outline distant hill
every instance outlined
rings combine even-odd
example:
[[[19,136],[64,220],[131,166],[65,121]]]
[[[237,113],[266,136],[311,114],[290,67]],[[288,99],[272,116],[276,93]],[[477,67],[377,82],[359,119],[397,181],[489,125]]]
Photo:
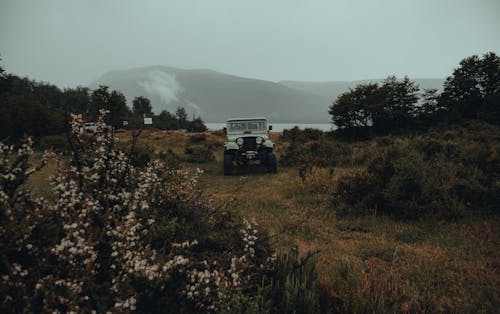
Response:
[[[339,95],[345,92],[350,88],[355,88],[358,84],[373,83],[382,83],[384,79],[374,79],[370,80],[342,81],[320,82],[292,81],[280,81],[281,84],[288,87],[326,97],[332,100],[336,99]],[[422,89],[434,89],[441,90],[445,79],[427,78],[422,78],[420,79],[410,79],[413,81]]]
[[[327,97],[288,87],[282,84],[261,80],[244,78],[220,73],[210,70],[186,70],[161,66],[152,66],[141,68],[108,72],[90,84],[89,88],[95,88],[99,85],[107,85],[111,88],[122,91],[130,103],[137,96],[146,96],[151,100],[155,113],[165,109],[172,112],[179,106],[186,108],[189,113],[199,115],[207,122],[220,122],[232,117],[266,116],[274,122],[328,123],[329,119],[327,112],[331,100]]]
[[[190,115],[199,115],[207,122],[221,122],[231,117],[267,116],[272,122],[293,123],[329,123],[328,107],[337,96],[361,83],[383,81],[377,80],[322,82],[309,82],[289,81],[275,82],[239,77],[205,69],[188,70],[162,66],[152,66],[125,70],[112,71],[105,74],[88,86],[93,89],[101,85],[106,85],[113,89],[123,92],[130,104],[135,97],[140,96],[148,97],[152,102],[154,111],[158,113],[162,110],[174,111],[179,106],[186,108]],[[444,79],[416,79],[417,84],[425,88],[441,88]]]

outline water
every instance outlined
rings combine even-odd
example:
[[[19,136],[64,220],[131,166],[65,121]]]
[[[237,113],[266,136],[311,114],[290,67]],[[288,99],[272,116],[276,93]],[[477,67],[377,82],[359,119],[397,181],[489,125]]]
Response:
[[[333,125],[331,124],[320,124],[290,123],[270,123],[268,124],[273,126],[273,132],[281,132],[285,129],[290,129],[296,126],[297,126],[301,129],[309,128],[318,129],[324,131],[328,131],[332,130]],[[225,124],[227,123],[220,122],[222,123],[205,123],[205,124],[209,130],[220,130],[227,125]]]

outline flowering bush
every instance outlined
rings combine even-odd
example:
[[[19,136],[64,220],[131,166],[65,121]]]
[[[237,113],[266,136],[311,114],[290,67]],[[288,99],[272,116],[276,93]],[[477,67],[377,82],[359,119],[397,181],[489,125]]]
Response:
[[[95,135],[90,137],[79,131],[80,125],[74,123],[69,142],[72,148],[72,156],[67,168],[59,171],[52,181],[53,194],[47,199],[33,197],[22,188],[28,177],[42,167],[51,156],[47,153],[37,167],[30,167],[31,141],[27,140],[18,148],[0,143],[2,158],[0,162],[0,247],[2,258],[0,264],[0,311],[5,312],[46,311],[55,312],[78,312],[131,311],[136,310],[153,311],[155,306],[173,305],[188,310],[217,310],[250,286],[255,276],[259,276],[269,255],[267,247],[259,238],[255,225],[247,221],[239,223],[227,214],[213,209],[209,201],[196,188],[197,178],[202,172],[191,174],[185,171],[167,167],[160,161],[153,161],[143,168],[136,168],[130,162],[130,155],[116,150],[113,134],[104,123],[105,112],[102,112]]]

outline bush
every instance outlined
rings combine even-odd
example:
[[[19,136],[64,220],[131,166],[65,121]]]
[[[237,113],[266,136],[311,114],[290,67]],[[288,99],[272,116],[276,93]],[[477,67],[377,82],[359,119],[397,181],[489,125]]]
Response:
[[[180,169],[181,167],[180,162],[180,158],[170,149],[169,148],[166,152],[162,150],[159,154],[159,159],[163,162],[165,163],[168,168],[176,169]]]
[[[261,233],[256,224],[212,207],[196,187],[199,172],[191,174],[183,170],[169,168],[159,160],[150,161],[143,169],[128,163],[131,157],[117,150],[112,134],[102,132],[105,123],[100,119],[96,137],[81,137],[76,125],[72,140],[75,145],[68,166],[57,173],[52,184],[54,194],[48,199],[34,198],[22,188],[30,174],[41,168],[49,156],[45,156],[41,165],[32,168],[30,164],[31,146],[29,140],[18,148],[0,143],[0,148],[4,157],[0,162],[0,294],[4,297],[0,307],[1,312],[132,312],[162,312],[166,310],[182,313],[232,311],[259,307],[263,309],[285,308],[316,309],[317,297],[313,277],[309,277],[305,264],[290,268],[287,261],[272,259],[266,235]],[[283,282],[282,278],[293,280]]]
[[[305,128],[304,130],[299,129],[296,125],[294,128],[288,129],[284,129],[280,139],[284,141],[297,142],[303,142],[321,140],[324,136],[324,132],[318,129],[309,128]]]
[[[352,151],[348,144],[330,140],[322,140],[318,141],[314,141],[304,143],[300,142],[294,142],[289,145],[281,155],[280,162],[283,166],[296,166],[311,165],[323,167],[334,167],[339,164],[345,165],[350,163],[350,156]]]
[[[185,156],[185,160],[188,162],[195,163],[200,163],[209,162],[215,160],[215,157],[213,153],[210,148],[204,145],[193,145],[186,147],[186,148],[184,152]]]
[[[67,135],[63,134],[59,135],[52,135],[41,137],[38,141],[36,148],[43,151],[44,150],[51,150],[57,152],[68,152],[70,149],[69,143],[67,137]]]
[[[207,136],[206,135],[202,133],[203,134],[196,134],[189,136],[189,142],[192,143],[197,144],[195,143],[205,142],[207,138]]]
[[[441,139],[432,135],[426,136],[406,137],[395,139],[383,138],[376,141],[376,145],[365,172],[346,175],[338,179],[334,193],[332,204],[339,213],[355,213],[359,214],[380,212],[411,219],[424,216],[435,216],[448,219],[460,217],[470,213],[498,213],[498,194],[500,190],[498,182],[499,173],[493,169],[499,166],[498,154],[499,148],[497,142],[478,143],[460,138],[452,139],[444,132]]]
[[[130,162],[133,166],[142,168],[146,166],[153,158],[154,154],[154,149],[152,146],[146,145],[136,145],[133,149],[130,155]]]

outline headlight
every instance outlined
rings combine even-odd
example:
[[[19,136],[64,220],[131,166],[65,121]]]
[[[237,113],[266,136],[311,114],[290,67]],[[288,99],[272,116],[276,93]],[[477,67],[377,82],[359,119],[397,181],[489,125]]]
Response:
[[[261,145],[264,141],[265,140],[261,137],[257,137],[256,139],[256,143],[259,145]]]
[[[242,146],[244,142],[243,138],[237,138],[236,141],[237,144],[241,146],[241,144]]]

